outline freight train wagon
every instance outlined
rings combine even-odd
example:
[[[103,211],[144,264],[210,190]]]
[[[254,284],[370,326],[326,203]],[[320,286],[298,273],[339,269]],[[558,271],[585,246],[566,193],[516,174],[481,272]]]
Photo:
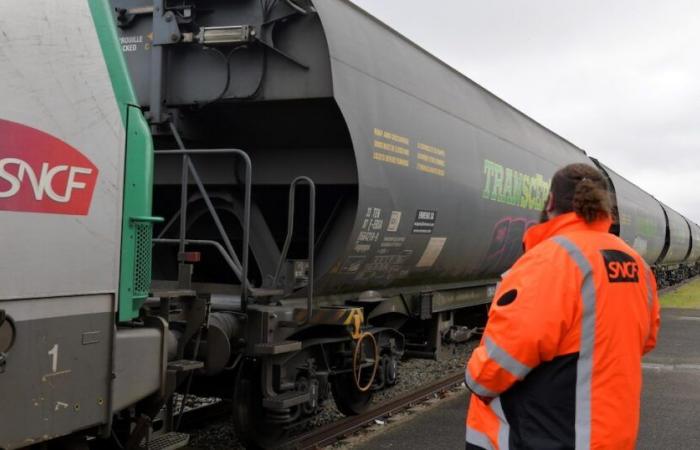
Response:
[[[397,383],[397,361],[403,356],[435,357],[443,339],[466,339],[471,310],[483,311],[502,272],[520,255],[522,233],[538,220],[555,170],[574,161],[598,166],[608,176],[618,218],[612,230],[640,251],[662,280],[672,281],[695,272],[700,254],[700,228],[571,144],[532,120],[345,0],[218,0],[182,2],[123,0],[60,3],[9,1],[0,20],[0,238],[3,251],[0,268],[0,447],[14,448],[63,437],[68,445],[89,435],[135,447],[187,439],[172,428],[173,392],[233,398],[233,419],[241,438],[252,445],[269,446],[292,427],[311,418],[330,395],[343,413],[354,414],[366,408],[373,391]],[[154,437],[152,422],[166,408],[163,435]]]

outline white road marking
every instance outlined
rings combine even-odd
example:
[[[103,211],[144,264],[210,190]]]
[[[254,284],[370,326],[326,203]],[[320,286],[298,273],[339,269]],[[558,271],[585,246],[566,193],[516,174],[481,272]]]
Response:
[[[666,371],[696,371],[700,372],[700,364],[693,364],[689,363],[681,364],[672,364],[650,363],[642,363],[642,368],[645,370],[651,370],[659,372]]]

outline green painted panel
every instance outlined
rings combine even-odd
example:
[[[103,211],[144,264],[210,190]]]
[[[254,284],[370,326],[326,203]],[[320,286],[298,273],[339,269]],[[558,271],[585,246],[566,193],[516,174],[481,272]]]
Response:
[[[118,39],[112,10],[108,0],[88,0],[102,50],[126,132],[122,227],[122,236],[118,314],[119,321],[127,321],[136,318],[143,301],[147,298],[151,280],[151,256],[152,222],[159,219],[150,218],[152,210],[153,160],[153,142],[148,125],[141,111],[136,105],[136,98]]]

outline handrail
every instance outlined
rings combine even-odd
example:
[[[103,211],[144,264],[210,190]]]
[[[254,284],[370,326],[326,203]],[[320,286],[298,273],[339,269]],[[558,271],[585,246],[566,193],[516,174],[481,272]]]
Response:
[[[295,210],[295,201],[296,187],[303,182],[309,184],[309,194],[308,257],[309,262],[307,292],[307,314],[302,326],[309,323],[313,310],[313,292],[314,270],[315,230],[315,210],[316,190],[315,183],[309,177],[303,176],[299,176],[292,181],[289,192],[289,207],[288,214],[287,233],[282,252],[280,256],[273,281],[273,286],[276,286],[280,275],[283,264],[287,257],[293,234]]]
[[[153,153],[161,155],[183,155],[183,162],[182,181],[179,243],[180,247],[180,254],[184,253],[185,246],[187,193],[189,181],[187,174],[191,174],[194,181],[197,186],[214,221],[224,243],[232,259],[234,258],[235,252],[221,221],[190,157],[194,155],[215,154],[234,154],[243,159],[245,166],[244,216],[242,226],[243,230],[242,273],[239,277],[241,284],[241,309],[244,313],[247,308],[249,252],[251,204],[252,178],[252,163],[247,153],[239,149],[202,149],[190,150],[186,149],[174,124],[170,121],[170,128],[181,150],[158,150]]]

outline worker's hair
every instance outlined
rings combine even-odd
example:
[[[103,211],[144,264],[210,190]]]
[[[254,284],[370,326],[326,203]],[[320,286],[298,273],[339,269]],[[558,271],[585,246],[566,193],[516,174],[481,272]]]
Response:
[[[552,179],[551,190],[554,197],[553,209],[555,213],[561,214],[574,211],[588,223],[611,215],[611,201],[606,181],[602,173],[594,167],[584,164],[577,163],[568,165],[556,172]]]

